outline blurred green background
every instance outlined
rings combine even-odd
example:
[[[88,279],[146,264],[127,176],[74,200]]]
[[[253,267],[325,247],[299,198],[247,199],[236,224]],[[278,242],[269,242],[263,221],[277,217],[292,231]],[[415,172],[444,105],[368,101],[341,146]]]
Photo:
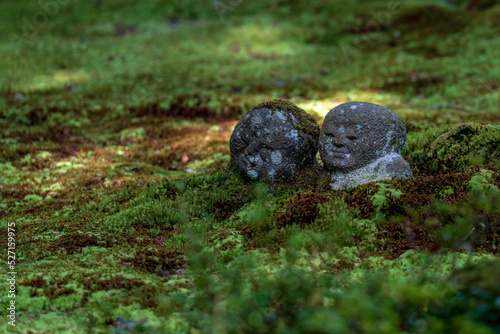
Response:
[[[0,6],[0,226],[16,222],[18,281],[18,331],[51,332],[252,333],[406,333],[410,332],[499,333],[498,252],[500,240],[498,154],[500,111],[500,4],[498,0],[311,0],[134,1],[130,0],[4,0]],[[408,134],[404,156],[412,167],[416,178],[386,185],[372,184],[342,193],[293,190],[273,194],[221,172],[229,160],[229,138],[238,119],[259,102],[278,98],[291,100],[321,122],[328,111],[344,102],[358,100],[384,105],[403,118]],[[452,128],[463,121],[479,124]],[[434,145],[434,140],[444,133],[446,139]]]

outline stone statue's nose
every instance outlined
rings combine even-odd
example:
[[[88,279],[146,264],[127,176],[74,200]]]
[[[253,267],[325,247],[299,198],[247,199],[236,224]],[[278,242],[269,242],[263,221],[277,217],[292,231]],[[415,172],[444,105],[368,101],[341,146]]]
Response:
[[[341,134],[336,134],[338,135],[334,136],[332,142],[334,146],[339,147],[344,147],[345,145],[345,136],[344,136]]]

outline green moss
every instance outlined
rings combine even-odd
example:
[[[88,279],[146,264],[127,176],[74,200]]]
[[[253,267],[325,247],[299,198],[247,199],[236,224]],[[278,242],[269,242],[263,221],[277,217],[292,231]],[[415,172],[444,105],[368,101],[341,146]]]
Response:
[[[438,137],[447,132],[453,127],[451,125],[438,126],[440,127],[433,126],[424,130],[416,132],[411,132],[407,134],[406,142],[404,150],[402,152],[402,156],[407,160],[412,160],[422,152],[429,147],[431,143],[437,139]]]
[[[0,49],[0,224],[4,231],[15,221],[16,269],[21,274],[16,290],[16,329],[20,332],[142,332],[195,333],[209,329],[214,332],[395,332],[463,333],[496,331],[498,290],[492,285],[498,268],[494,260],[474,267],[477,258],[498,258],[500,245],[498,192],[500,165],[493,149],[498,124],[450,137],[431,153],[430,144],[460,122],[498,123],[498,43],[499,7],[469,13],[442,1],[401,2],[401,10],[391,11],[387,0],[364,1],[363,6],[343,1],[218,1],[215,9],[212,2],[158,0],[145,3],[119,0],[93,1],[47,1],[0,1],[1,32]],[[209,173],[225,165],[231,128],[242,111],[280,96],[322,113],[347,100],[369,100],[389,107],[420,132],[409,132],[405,156],[416,172],[416,178],[386,182],[403,194],[398,198],[387,196],[380,209],[390,222],[375,223],[372,197],[379,189],[374,183],[336,194],[328,189],[328,177],[319,177],[319,165],[305,171],[294,184],[267,191],[226,172]],[[278,104],[300,119],[297,129],[307,136],[317,136],[318,129],[310,116],[285,101]],[[442,253],[446,244],[432,243],[432,230],[451,225],[439,235],[476,250]],[[470,141],[486,159],[482,167],[459,168],[483,161],[465,156]],[[325,202],[312,222],[318,198],[343,197],[347,205]],[[453,280],[445,277],[452,267],[472,263]],[[275,225],[281,209],[290,220],[282,230]],[[43,14],[56,2],[60,9],[43,24]],[[380,22],[381,30],[367,28],[367,22]],[[451,222],[462,222],[463,229],[455,233]],[[294,198],[301,211],[283,201]],[[0,295],[2,306],[10,301],[5,293]],[[7,238],[0,238],[0,247],[7,249]],[[197,175],[187,175],[186,168],[195,170]],[[32,36],[21,36],[35,26]],[[458,163],[457,170],[443,170]]]
[[[343,198],[339,197],[333,197],[321,205],[319,210],[318,215],[311,226],[312,230],[323,235],[324,235],[323,245],[325,249],[336,249],[353,245],[353,237],[356,233],[360,234],[361,230],[360,226],[356,227],[356,223],[353,219],[353,215],[349,210]]]
[[[447,168],[461,168],[495,162],[500,158],[500,130],[490,126],[485,126],[475,123],[463,123],[455,126],[448,132],[437,138],[430,146],[428,156],[432,159],[436,159],[437,163]]]
[[[466,288],[473,289],[471,288],[476,287],[491,295],[491,297],[500,295],[500,286],[497,279],[500,275],[500,261],[496,260],[485,260],[477,263],[469,264],[452,274],[453,278],[455,279]]]
[[[448,125],[428,129],[418,132],[412,132],[408,134],[406,146],[401,155],[409,162],[414,174],[419,174],[438,171],[445,171],[451,168],[456,168],[463,169],[472,166],[486,164],[493,164],[498,163],[499,159],[500,137],[500,131],[496,126],[490,125],[483,125],[476,123],[460,123],[462,124]]]
[[[397,29],[404,34],[434,34],[456,33],[465,28],[470,21],[471,17],[470,13],[464,13],[448,9],[443,6],[429,5],[425,5],[408,8],[399,13],[395,20],[394,25],[390,25],[392,29]]]
[[[124,230],[131,226],[138,225],[143,225],[148,227],[169,226],[175,226],[185,221],[185,215],[174,206],[174,202],[166,200],[167,201],[151,201],[125,210],[113,216],[106,218],[103,222],[103,227],[112,232],[119,232]]]
[[[500,261],[497,259],[491,259],[469,264],[453,273],[452,277],[458,284],[458,288],[455,293],[456,297],[455,302],[448,308],[444,312],[443,316],[448,316],[462,313],[464,317],[484,324],[487,326],[497,326],[500,313],[498,309],[498,297],[500,294],[500,286],[497,279],[500,274]],[[480,305],[472,311],[467,306],[472,304]]]
[[[116,214],[106,217],[103,221],[102,226],[112,232],[119,232],[133,226],[140,225],[149,228],[149,233],[154,234],[157,228],[171,226],[180,228],[184,224],[193,219],[212,217],[221,217],[220,208],[229,202],[234,206],[238,207],[248,200],[252,188],[251,184],[245,184],[236,174],[227,169],[218,173],[188,177],[181,181],[173,181],[167,180],[150,188],[140,196],[134,199],[131,207]]]
[[[295,128],[299,131],[299,135],[302,132],[311,135],[313,140],[319,138],[320,129],[315,119],[309,114],[300,108],[290,101],[278,99],[274,100],[261,103],[252,109],[257,109],[266,108],[274,111],[277,110],[285,111],[285,115],[290,112],[298,121]],[[289,119],[290,123],[294,124],[293,120]]]

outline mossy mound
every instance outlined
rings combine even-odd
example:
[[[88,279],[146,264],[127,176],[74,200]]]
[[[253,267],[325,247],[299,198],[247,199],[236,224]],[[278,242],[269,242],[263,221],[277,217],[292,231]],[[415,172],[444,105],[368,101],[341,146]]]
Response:
[[[283,226],[295,224],[302,227],[310,225],[315,219],[319,212],[319,205],[324,203],[327,201],[327,197],[323,194],[319,193],[314,193],[310,191],[295,193],[291,198],[287,198],[281,212],[276,215],[276,222],[278,226],[283,227]]]
[[[466,27],[468,22],[467,18],[461,13],[456,11],[452,11],[440,6],[430,5],[425,5],[404,10],[395,20],[394,24],[390,27],[396,29],[403,33],[426,34],[442,34],[455,33],[460,31]]]
[[[431,169],[435,169],[439,167],[446,170],[446,168],[457,168],[461,169],[474,165],[497,162],[500,157],[500,128],[491,125],[483,126],[477,123],[461,123],[452,128],[450,131],[438,137],[430,146],[428,156],[432,162]]]

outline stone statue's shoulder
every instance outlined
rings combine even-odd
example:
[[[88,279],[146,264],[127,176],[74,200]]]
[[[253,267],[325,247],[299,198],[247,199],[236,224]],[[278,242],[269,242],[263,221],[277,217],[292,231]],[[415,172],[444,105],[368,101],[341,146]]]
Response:
[[[395,153],[391,153],[377,160],[375,171],[382,170],[386,172],[390,177],[395,178],[404,178],[413,177],[413,175],[410,166],[406,160],[399,154]]]

